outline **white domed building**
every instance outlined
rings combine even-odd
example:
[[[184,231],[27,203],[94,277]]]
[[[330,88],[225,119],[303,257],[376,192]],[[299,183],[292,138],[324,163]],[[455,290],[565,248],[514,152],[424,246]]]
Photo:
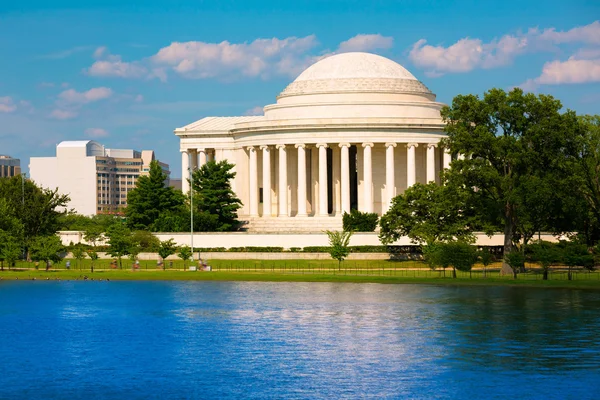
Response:
[[[276,103],[264,107],[264,116],[228,117],[207,117],[176,130],[182,155],[183,191],[189,191],[189,169],[197,168],[210,159],[218,161],[225,159],[234,164],[237,174],[232,186],[244,205],[239,212],[240,220],[248,221],[247,230],[262,232],[321,232],[326,229],[341,229],[341,215],[353,209],[367,212],[386,213],[392,198],[417,182],[439,181],[439,171],[449,165],[450,156],[437,145],[444,136],[440,110],[444,104],[435,101],[436,96],[407,70],[392,60],[374,54],[354,52],[334,55],[318,61],[303,72],[278,95]]]

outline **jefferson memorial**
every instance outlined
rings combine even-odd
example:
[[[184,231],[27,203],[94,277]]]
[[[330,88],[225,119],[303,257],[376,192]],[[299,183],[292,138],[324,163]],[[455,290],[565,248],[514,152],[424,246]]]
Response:
[[[389,208],[391,199],[415,183],[439,182],[439,172],[450,164],[450,155],[437,144],[445,136],[440,111],[444,104],[435,101],[437,96],[402,66],[391,60],[374,54],[356,52],[333,55],[320,60],[305,70],[279,94],[275,104],[264,106],[264,116],[206,117],[174,131],[179,138],[182,157],[182,190],[189,192],[189,171],[198,168],[208,160],[226,160],[235,165],[236,176],[231,186],[244,205],[239,212],[240,220],[247,221],[247,230],[258,232],[320,232],[326,229],[341,229],[341,216],[352,209],[383,214]]]

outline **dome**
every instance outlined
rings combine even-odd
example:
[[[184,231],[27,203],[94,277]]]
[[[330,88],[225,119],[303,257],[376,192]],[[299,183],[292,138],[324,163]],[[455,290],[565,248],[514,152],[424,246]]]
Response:
[[[281,93],[280,97],[299,95],[329,93],[367,92],[376,93],[408,93],[431,94],[428,88],[415,78],[409,71],[399,64],[387,58],[375,54],[360,52],[349,52],[327,57],[317,62],[305,70]]]
[[[387,58],[375,54],[360,52],[349,52],[335,55],[327,57],[317,62],[308,68],[297,77],[294,82],[316,80],[347,79],[358,78],[356,79],[373,78],[398,79],[405,79],[416,80],[416,78],[407,70],[399,64]]]

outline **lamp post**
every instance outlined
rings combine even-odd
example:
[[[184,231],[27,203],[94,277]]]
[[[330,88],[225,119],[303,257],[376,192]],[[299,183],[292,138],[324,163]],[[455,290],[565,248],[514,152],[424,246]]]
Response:
[[[188,168],[190,184],[190,232],[191,254],[191,258],[192,264],[194,261],[194,251],[193,236],[194,232],[193,223],[193,185],[192,162],[192,153],[190,150],[188,153],[189,160],[188,163]]]
[[[22,208],[21,213],[23,213],[25,208],[24,193],[24,186],[25,188],[24,182],[26,177],[26,173],[24,172],[21,173],[22,193]],[[27,259],[26,258],[25,243],[24,234],[23,236],[23,248],[22,252],[23,260]]]

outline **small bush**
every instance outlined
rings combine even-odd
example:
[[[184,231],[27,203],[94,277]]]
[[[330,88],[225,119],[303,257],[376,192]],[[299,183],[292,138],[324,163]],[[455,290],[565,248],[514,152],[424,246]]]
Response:
[[[377,214],[373,213],[361,212],[357,210],[351,210],[350,214],[346,213],[343,214],[343,230],[351,232],[372,232],[376,229],[378,222],[379,218]]]

